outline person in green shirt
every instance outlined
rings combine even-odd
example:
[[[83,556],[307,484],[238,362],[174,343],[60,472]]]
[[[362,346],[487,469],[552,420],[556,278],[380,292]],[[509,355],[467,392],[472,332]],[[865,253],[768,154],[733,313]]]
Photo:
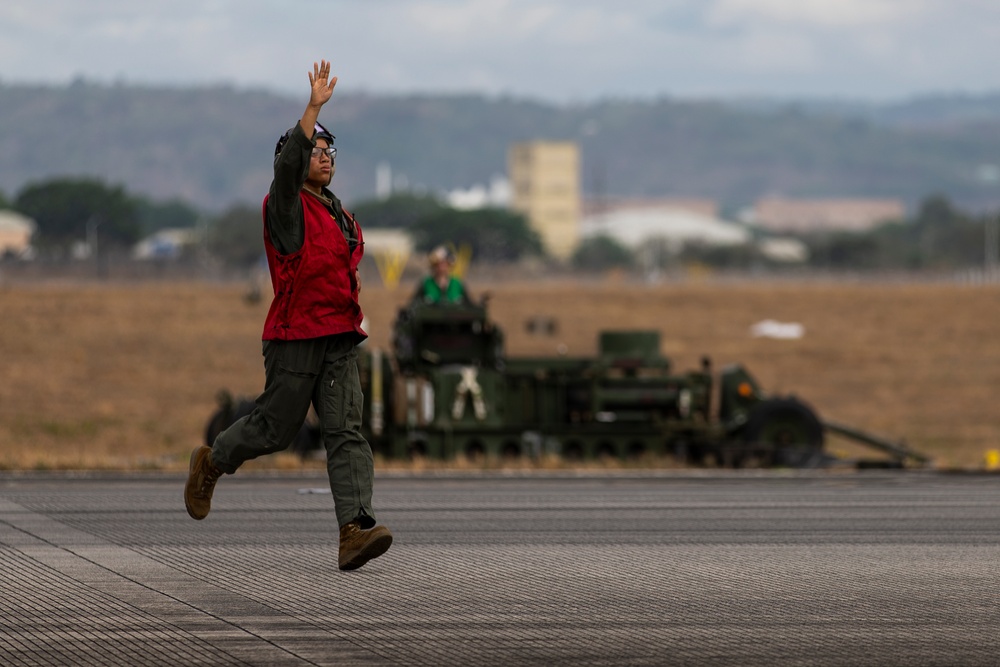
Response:
[[[445,246],[440,246],[429,252],[428,259],[431,273],[423,279],[413,296],[412,301],[416,303],[452,304],[470,304],[471,300],[461,280],[453,274],[455,259],[454,255]]]

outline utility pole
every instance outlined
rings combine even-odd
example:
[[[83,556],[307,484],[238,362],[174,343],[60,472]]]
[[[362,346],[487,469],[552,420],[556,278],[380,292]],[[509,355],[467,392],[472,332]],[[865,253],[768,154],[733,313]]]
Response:
[[[106,221],[95,214],[90,217],[86,224],[86,236],[88,252],[93,254],[98,277],[104,277],[104,268],[100,260],[97,231],[99,226]]]
[[[984,262],[985,282],[992,283],[996,281],[998,277],[998,267],[1000,267],[1000,221],[996,215],[987,215],[985,218],[985,245]]]

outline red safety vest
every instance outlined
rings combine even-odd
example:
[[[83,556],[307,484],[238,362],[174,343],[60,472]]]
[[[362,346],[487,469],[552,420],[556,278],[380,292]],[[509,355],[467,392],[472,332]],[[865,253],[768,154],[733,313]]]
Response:
[[[271,241],[266,220],[267,196],[264,201],[264,241],[274,295],[264,326],[263,340],[298,340],[351,332],[357,333],[362,339],[368,337],[361,327],[363,316],[358,299],[357,268],[363,255],[363,241],[360,227],[345,209],[344,214],[356,230],[358,243],[352,254],[343,233],[329,211],[318,198],[303,191],[300,195],[302,199],[305,229],[302,247],[294,253],[284,255],[279,253]]]

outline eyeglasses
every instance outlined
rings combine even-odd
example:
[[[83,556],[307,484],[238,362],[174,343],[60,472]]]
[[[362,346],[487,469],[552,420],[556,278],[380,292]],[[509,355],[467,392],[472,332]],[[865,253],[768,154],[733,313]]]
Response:
[[[321,158],[324,154],[328,156],[331,161],[335,160],[337,153],[337,148],[332,146],[326,148],[316,147],[312,149],[311,156],[314,158]]]

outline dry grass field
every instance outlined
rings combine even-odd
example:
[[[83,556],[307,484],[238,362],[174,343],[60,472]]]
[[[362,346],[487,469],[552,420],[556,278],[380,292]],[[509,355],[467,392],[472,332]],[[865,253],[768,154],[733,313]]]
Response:
[[[1000,386],[1000,287],[929,284],[849,284],[789,283],[636,285],[609,281],[577,284],[555,282],[490,284],[492,315],[505,328],[510,356],[552,354],[563,344],[571,355],[593,355],[600,329],[655,329],[661,332],[663,350],[680,370],[695,368],[704,354],[718,367],[735,361],[746,365],[768,393],[794,393],[814,406],[821,417],[853,425],[906,443],[933,456],[940,467],[981,468],[986,450],[1000,447],[1000,429],[994,393]],[[6,285],[0,291],[0,469],[184,469],[191,448],[200,442],[219,387],[253,396],[262,383],[260,331],[268,303],[246,304],[243,285],[192,283]],[[409,286],[390,291],[368,283],[362,295],[372,345],[386,347],[395,309],[409,297]],[[806,335],[794,341],[752,337],[750,326],[764,319],[801,323]],[[524,323],[536,316],[552,317],[559,324],[554,336],[529,334]],[[304,465],[289,454],[252,464],[284,467]],[[847,443],[831,440],[834,453],[857,453]]]

